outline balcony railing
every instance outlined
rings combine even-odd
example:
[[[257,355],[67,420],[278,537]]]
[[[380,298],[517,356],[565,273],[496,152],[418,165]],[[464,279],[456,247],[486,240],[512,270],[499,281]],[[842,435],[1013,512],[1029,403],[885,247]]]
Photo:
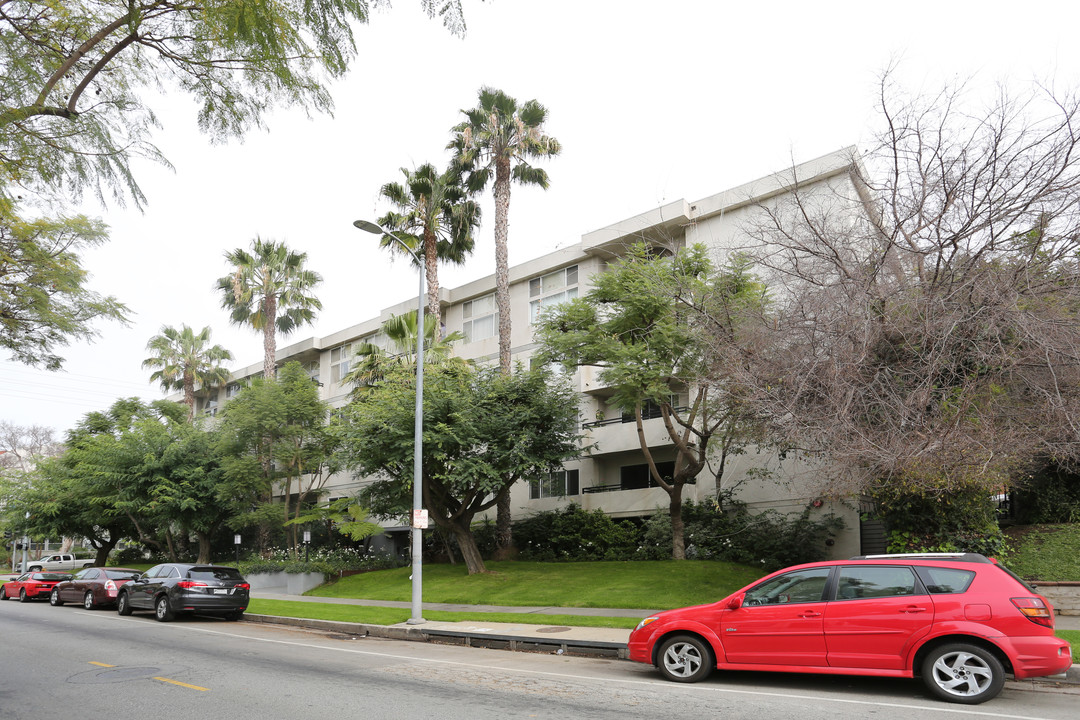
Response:
[[[634,415],[622,415],[614,418],[593,421],[582,424],[582,429],[588,429],[617,424],[630,423],[636,422]],[[643,412],[642,419],[646,420],[663,417],[658,409],[650,412]],[[674,412],[685,412],[690,409],[687,405],[674,408]]]

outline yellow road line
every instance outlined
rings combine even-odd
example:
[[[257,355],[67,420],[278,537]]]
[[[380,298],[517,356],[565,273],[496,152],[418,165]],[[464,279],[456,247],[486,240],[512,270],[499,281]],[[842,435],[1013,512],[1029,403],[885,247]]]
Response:
[[[116,666],[104,663],[92,661],[88,662],[90,664],[102,667],[116,667]]]
[[[153,679],[163,682],[172,684],[191,689],[202,691],[207,691],[210,689],[198,686],[197,686],[174,680],[169,679],[162,677],[154,677]]]

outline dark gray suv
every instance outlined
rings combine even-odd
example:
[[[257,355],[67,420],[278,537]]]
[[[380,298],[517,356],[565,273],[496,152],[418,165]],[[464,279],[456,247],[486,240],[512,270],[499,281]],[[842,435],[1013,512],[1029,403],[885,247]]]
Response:
[[[133,610],[153,610],[158,621],[164,622],[172,620],[179,613],[219,614],[229,620],[240,620],[249,604],[250,586],[236,569],[231,567],[180,563],[166,563],[155,566],[120,588],[117,598],[117,610],[120,615],[130,615]]]

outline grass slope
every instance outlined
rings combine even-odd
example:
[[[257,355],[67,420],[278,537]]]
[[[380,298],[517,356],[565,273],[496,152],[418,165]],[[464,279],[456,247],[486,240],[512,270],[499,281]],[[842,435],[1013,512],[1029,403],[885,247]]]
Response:
[[[648,562],[539,563],[519,562],[490,562],[487,573],[469,576],[463,565],[426,565],[423,570],[423,593],[425,602],[522,606],[601,607],[659,610],[715,602],[764,574],[757,569],[725,563],[698,561],[657,561]],[[406,567],[346,577],[308,592],[311,596],[407,601],[411,598],[410,569]]]

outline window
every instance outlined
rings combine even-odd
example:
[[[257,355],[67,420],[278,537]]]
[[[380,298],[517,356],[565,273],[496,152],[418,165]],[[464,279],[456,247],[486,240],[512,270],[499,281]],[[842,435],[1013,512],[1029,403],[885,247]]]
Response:
[[[640,464],[620,467],[620,486],[622,490],[637,489],[642,489],[659,486],[651,474],[648,464]],[[657,462],[656,466],[659,473],[666,481],[670,481],[674,473],[674,462]]]
[[[928,590],[932,594],[962,593],[966,591],[975,577],[975,572],[953,568],[929,567],[918,567],[917,572]]]
[[[546,478],[530,481],[530,499],[536,499],[550,497],[557,497],[572,496],[580,494],[579,485],[579,470],[563,470],[552,472]]]
[[[909,567],[872,566],[842,567],[837,590],[837,600],[847,600],[865,598],[881,598],[916,594],[916,586],[915,575]]]
[[[494,293],[492,294],[462,303],[463,315],[463,332],[466,337],[466,342],[473,342],[493,337],[498,333],[498,312],[496,306]]]
[[[653,419],[662,417],[661,405],[651,400],[645,400],[642,404],[642,419],[645,420]],[[622,412],[622,422],[627,423],[632,422],[636,422],[635,412]],[[674,395],[667,397],[667,401],[671,408],[678,408],[678,397]]]
[[[238,383],[231,383],[226,386],[226,399],[228,400],[233,398],[241,391],[242,385]]]
[[[578,267],[574,265],[530,280],[530,322],[535,323],[543,310],[555,307],[567,301],[578,297]]]
[[[767,605],[789,603],[820,602],[822,598],[823,590],[832,568],[822,567],[786,573],[765,582],[749,590],[745,595],[743,605],[748,606]]]
[[[340,384],[349,371],[353,355],[351,343],[346,343],[331,350],[331,382]]]

